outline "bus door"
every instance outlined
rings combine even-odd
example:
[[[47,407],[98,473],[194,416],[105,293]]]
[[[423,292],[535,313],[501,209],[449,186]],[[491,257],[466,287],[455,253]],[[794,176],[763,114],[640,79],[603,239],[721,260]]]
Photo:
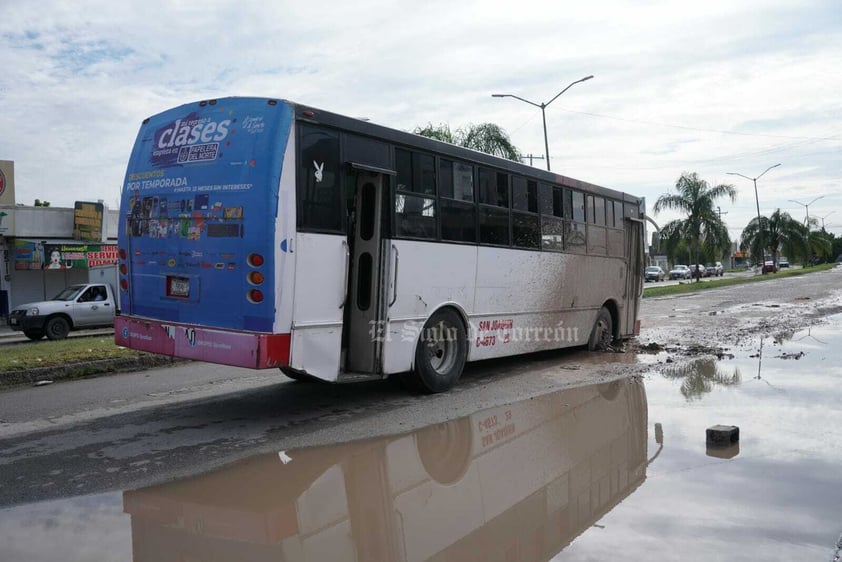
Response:
[[[346,346],[345,363],[346,371],[360,373],[376,373],[380,371],[381,336],[385,336],[385,318],[384,309],[385,289],[382,281],[384,261],[382,246],[382,229],[384,193],[388,184],[383,173],[357,169],[354,211],[354,226],[349,236],[350,240],[351,261],[349,269],[349,281],[343,340]]]
[[[626,287],[625,317],[624,321],[625,335],[636,333],[636,322],[638,315],[643,285],[643,234],[644,222],[638,219],[627,218],[624,222],[626,241],[626,253],[628,260]]]

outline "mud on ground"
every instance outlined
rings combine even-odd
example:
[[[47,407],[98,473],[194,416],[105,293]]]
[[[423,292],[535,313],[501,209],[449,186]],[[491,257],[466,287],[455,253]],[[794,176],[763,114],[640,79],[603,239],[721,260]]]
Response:
[[[627,343],[625,352],[641,354],[666,354],[666,362],[674,362],[702,356],[711,356],[719,359],[730,358],[738,351],[750,352],[759,347],[761,338],[777,343],[789,338],[797,331],[822,322],[829,316],[842,313],[842,267],[807,275],[734,286],[671,297],[643,298],[640,316],[642,320],[640,337]]]

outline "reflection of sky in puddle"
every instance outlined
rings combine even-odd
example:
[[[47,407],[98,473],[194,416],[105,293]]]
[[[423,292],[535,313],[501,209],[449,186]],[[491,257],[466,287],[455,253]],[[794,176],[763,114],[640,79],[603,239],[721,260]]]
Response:
[[[130,548],[134,561],[197,560],[448,560],[487,559],[503,553],[511,560],[537,560],[551,558],[644,483],[647,461],[647,411],[644,385],[634,378],[575,388],[487,410],[410,433],[336,445],[258,455],[208,473],[118,494],[105,494],[0,510],[0,560],[125,560]],[[122,498],[122,513],[114,508]]]
[[[490,410],[414,433],[339,446],[258,456],[209,474],[139,490],[51,502],[0,510],[0,560],[83,560],[292,559],[296,560],[371,559],[402,560],[446,559],[671,560],[830,560],[842,529],[842,383],[840,320],[777,340],[770,337],[732,360],[653,364],[644,386],[634,380],[581,388]],[[711,451],[705,444],[705,429],[716,424],[740,426],[739,447]],[[603,361],[597,356],[577,355],[569,366]],[[805,352],[798,360],[782,358]]]
[[[764,340],[761,352],[759,339],[754,350],[730,360],[716,362],[700,359],[681,366],[658,364],[646,379],[650,426],[663,424],[664,448],[647,470],[647,481],[639,490],[599,522],[605,528],[591,529],[559,555],[559,559],[610,559],[619,547],[632,559],[720,560],[830,560],[842,530],[842,367],[842,337],[839,331],[842,317],[830,323],[792,334],[777,343],[772,336]],[[735,425],[741,429],[739,449],[718,459],[706,448],[705,429],[716,424]],[[655,451],[654,432],[649,430],[649,451]],[[785,358],[803,353],[799,359]]]

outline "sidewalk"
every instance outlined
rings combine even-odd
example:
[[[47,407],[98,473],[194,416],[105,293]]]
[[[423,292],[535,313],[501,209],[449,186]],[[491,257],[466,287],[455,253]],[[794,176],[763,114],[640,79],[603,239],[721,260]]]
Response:
[[[23,336],[22,332],[12,330],[7,324],[5,319],[0,318],[0,338],[3,338],[15,336]]]
[[[22,331],[13,330],[8,325],[6,319],[0,317],[0,342],[12,338],[18,338],[22,340],[28,341]],[[71,331],[68,337],[99,334],[113,334],[113,328],[98,328],[96,329],[83,330],[75,331]],[[42,341],[46,341],[45,337]]]

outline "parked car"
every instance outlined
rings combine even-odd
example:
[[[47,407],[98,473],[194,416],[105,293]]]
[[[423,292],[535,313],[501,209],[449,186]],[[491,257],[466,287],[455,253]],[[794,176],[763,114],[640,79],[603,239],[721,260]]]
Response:
[[[788,259],[788,258],[781,256],[778,260],[778,268],[780,269],[789,268],[790,266]]]
[[[697,278],[704,277],[708,276],[705,266],[699,264],[695,264],[690,266],[690,270],[692,278]]]
[[[649,266],[645,268],[644,280],[647,281],[655,281],[653,282],[663,281],[665,277],[665,273],[660,266]]]
[[[681,279],[691,279],[691,273],[690,268],[686,265],[676,265],[669,273],[670,280]]]
[[[719,276],[719,277],[723,276],[724,269],[721,262],[716,262],[713,264],[708,264],[705,266],[707,271],[710,276]]]
[[[762,268],[762,272],[763,274],[768,273],[776,273],[778,269],[775,264],[774,261],[770,260],[766,260]]]
[[[46,336],[51,340],[65,339],[71,330],[113,326],[114,317],[118,307],[114,292],[110,284],[94,283],[68,286],[51,300],[22,304],[15,307],[9,315],[9,325],[12,330],[22,331],[29,339],[38,340]]]

